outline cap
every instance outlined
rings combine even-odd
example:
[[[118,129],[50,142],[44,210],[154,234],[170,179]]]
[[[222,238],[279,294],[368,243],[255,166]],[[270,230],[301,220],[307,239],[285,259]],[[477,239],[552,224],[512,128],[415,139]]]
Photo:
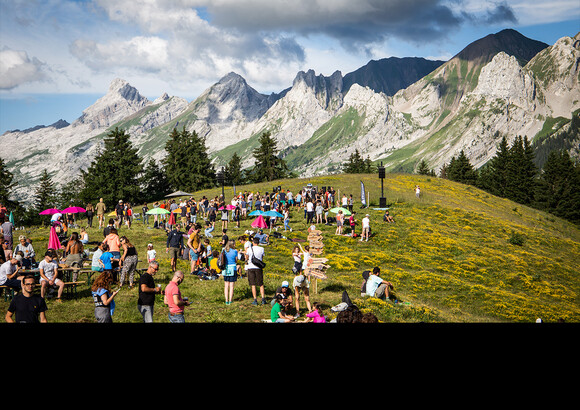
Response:
[[[20,255],[18,254],[14,256],[14,260],[15,259],[18,261],[22,261],[23,257]]]
[[[26,236],[24,235],[20,235],[19,238],[19,240],[26,240]]]
[[[289,282],[287,281],[283,281],[282,283],[282,287],[289,287]]]

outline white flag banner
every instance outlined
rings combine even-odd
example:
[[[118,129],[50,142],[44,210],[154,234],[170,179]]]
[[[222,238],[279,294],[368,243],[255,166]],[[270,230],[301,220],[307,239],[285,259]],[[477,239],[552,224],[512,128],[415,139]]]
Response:
[[[365,188],[364,184],[361,180],[361,200],[362,204],[366,207],[367,205],[366,201]]]

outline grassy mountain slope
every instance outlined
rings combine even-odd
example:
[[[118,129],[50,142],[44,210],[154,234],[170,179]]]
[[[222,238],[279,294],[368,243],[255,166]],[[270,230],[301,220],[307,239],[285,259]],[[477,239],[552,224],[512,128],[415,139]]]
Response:
[[[354,194],[358,222],[367,211],[371,216],[373,235],[368,243],[346,236],[334,236],[335,226],[319,225],[324,237],[324,257],[329,259],[328,279],[311,284],[311,300],[321,302],[325,314],[334,317],[329,308],[339,303],[344,289],[363,311],[372,311],[383,322],[533,322],[539,317],[550,323],[562,318],[567,322],[580,322],[580,281],[577,274],[577,262],[580,258],[580,228],[565,221],[542,212],[488,194],[475,188],[445,180],[417,175],[388,174],[384,182],[384,193],[396,224],[382,223],[383,211],[374,210],[381,195],[380,181],[376,175],[346,175],[342,174],[305,179],[292,179],[238,187],[237,190],[270,191],[274,185],[295,191],[310,182],[317,186],[332,186],[341,194]],[[254,307],[246,278],[237,281],[233,306],[223,305],[223,281],[204,281],[186,274],[185,282],[181,285],[182,293],[194,302],[186,312],[187,322],[256,322],[269,317],[270,306]],[[270,297],[283,280],[292,280],[292,241],[276,238],[266,249],[265,293]],[[122,228],[120,234],[126,236],[136,244],[141,260],[145,257],[146,243],[153,242],[162,266],[155,280],[165,286],[170,279],[168,255],[164,253],[165,235],[161,231],[145,228],[136,220],[132,229]],[[67,300],[60,306],[49,300],[49,320],[55,322],[94,322],[93,309],[89,293],[83,287],[78,300]],[[393,283],[398,303],[360,296],[361,272],[380,265],[383,277]],[[137,290],[123,289],[116,298],[117,306],[114,317],[115,322],[141,322],[136,306]],[[289,238],[306,238],[306,224],[301,210],[294,210],[291,219],[292,232],[281,232]],[[34,228],[29,231],[38,254],[43,254],[48,238],[48,228]],[[360,180],[365,183],[372,207],[360,210]],[[167,309],[158,298],[155,310],[156,321],[167,322]],[[229,237],[236,237],[250,227],[251,217],[237,230],[230,224]],[[220,195],[222,188],[195,192],[195,197]],[[100,230],[89,228],[90,240],[102,239]],[[189,273],[188,261],[178,261],[178,267]],[[422,190],[421,199],[415,197],[414,188],[418,183]],[[225,188],[226,197],[232,197],[232,187]],[[0,309],[6,310],[8,303],[0,300]],[[210,243],[216,249],[218,240],[214,238]]]

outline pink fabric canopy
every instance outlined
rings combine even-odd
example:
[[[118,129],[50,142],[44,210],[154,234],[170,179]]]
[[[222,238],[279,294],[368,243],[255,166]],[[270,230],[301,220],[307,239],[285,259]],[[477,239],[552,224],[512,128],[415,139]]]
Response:
[[[257,228],[265,228],[268,226],[265,221],[262,215],[259,215],[251,224],[252,227]]]
[[[61,246],[60,241],[56,232],[54,225],[50,227],[50,233],[49,237],[48,248],[58,250]]]

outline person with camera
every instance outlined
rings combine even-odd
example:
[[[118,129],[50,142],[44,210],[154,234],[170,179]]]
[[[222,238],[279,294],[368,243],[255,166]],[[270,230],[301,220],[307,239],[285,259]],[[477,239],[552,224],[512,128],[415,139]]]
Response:
[[[261,298],[261,304],[266,305],[264,284],[263,277],[263,272],[264,264],[263,260],[265,253],[264,247],[259,246],[259,238],[254,237],[251,245],[246,248],[246,271],[248,278],[248,282],[251,288],[253,299],[252,305],[257,305],[257,288],[259,287]]]

